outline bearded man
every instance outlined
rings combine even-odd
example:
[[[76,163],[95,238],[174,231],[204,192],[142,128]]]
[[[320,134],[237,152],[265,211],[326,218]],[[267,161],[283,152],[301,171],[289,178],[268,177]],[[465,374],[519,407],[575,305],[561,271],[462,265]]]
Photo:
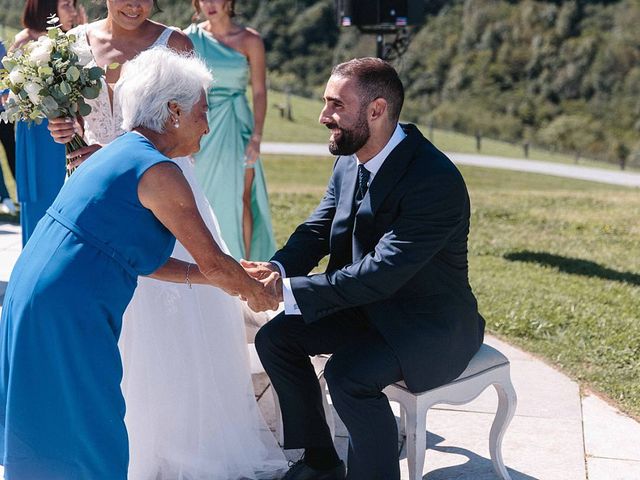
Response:
[[[338,157],[323,200],[307,220],[297,228],[283,248],[268,262],[244,262],[245,269],[258,278],[278,269],[284,278],[278,293],[285,302],[285,311],[261,328],[254,343],[279,398],[284,422],[284,449],[305,449],[304,457],[290,469],[284,479],[290,480],[381,480],[400,480],[396,420],[382,389],[402,379],[412,392],[424,391],[449,382],[461,374],[483,341],[484,323],[468,281],[467,245],[470,211],[469,199],[463,178],[451,161],[425,138],[414,125],[400,125],[398,121],[404,98],[403,86],[394,68],[377,58],[361,58],[338,65],[333,70],[324,93],[324,105],[319,121],[331,131],[329,150]],[[324,416],[320,389],[309,355],[332,353],[324,373],[335,408],[349,431],[348,470],[337,454]],[[325,255],[331,255],[325,274],[308,275]]]

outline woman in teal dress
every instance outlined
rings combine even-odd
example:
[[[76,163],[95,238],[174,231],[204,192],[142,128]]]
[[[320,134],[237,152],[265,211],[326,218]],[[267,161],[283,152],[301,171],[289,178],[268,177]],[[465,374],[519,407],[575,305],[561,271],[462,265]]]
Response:
[[[199,214],[190,186],[171,158],[192,154],[198,149],[201,137],[208,132],[206,90],[211,85],[211,75],[199,60],[163,48],[149,49],[130,62],[119,83],[118,97],[123,108],[123,127],[130,131],[96,153],[71,176],[26,245],[13,270],[5,296],[0,323],[0,452],[6,480],[123,480],[127,479],[128,443],[124,420],[125,406],[120,387],[122,367],[117,344],[122,324],[122,315],[133,294],[139,275],[150,275],[161,280],[214,285],[226,291],[246,297],[253,309],[274,308],[273,291],[275,276],[263,284],[249,277],[235,261],[218,247]],[[196,265],[169,257],[177,237],[197,261]]]
[[[18,122],[16,126],[16,183],[18,200],[20,204],[20,218],[23,247],[27,242],[37,224],[53,201],[63,185],[66,172],[65,147],[54,142],[47,128],[47,120],[38,125],[28,125],[24,122]],[[26,43],[46,34],[47,18],[51,13],[56,13],[64,30],[71,29],[77,19],[76,0],[26,0],[22,21],[25,29],[18,33],[9,51],[16,50]]]
[[[206,21],[198,25],[192,25],[185,31],[194,44],[194,49],[213,71],[215,80],[213,88],[209,92],[209,122],[211,133],[203,138],[200,151],[196,156],[196,175],[219,221],[221,234],[231,253],[235,258],[262,260],[270,258],[275,251],[275,243],[272,231],[270,210],[262,164],[259,158],[261,140],[266,111],[266,73],[264,47],[259,34],[254,30],[233,23],[235,1],[231,0],[193,0],[193,5],[198,15],[205,15]],[[253,115],[247,101],[246,89],[249,82],[251,86],[253,101]]]

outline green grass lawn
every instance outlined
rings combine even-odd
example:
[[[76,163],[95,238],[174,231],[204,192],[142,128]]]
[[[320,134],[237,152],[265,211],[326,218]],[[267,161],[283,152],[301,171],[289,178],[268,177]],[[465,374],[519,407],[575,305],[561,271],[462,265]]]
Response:
[[[9,166],[7,162],[6,155],[4,149],[0,143],[0,167],[3,173],[3,177],[9,193],[15,202],[17,197],[16,194],[16,186],[13,178],[10,172]],[[15,216],[0,213],[0,221],[8,221],[14,223],[18,222],[19,218]]]
[[[462,171],[469,187],[473,210],[469,260],[471,280],[489,331],[527,350],[543,357],[585,385],[604,394],[615,401],[627,412],[640,417],[640,323],[637,318],[640,299],[640,228],[637,220],[640,216],[640,198],[635,190],[555,177],[479,168],[463,167]],[[309,214],[321,197],[333,164],[330,158],[297,159],[289,157],[267,156],[265,160],[277,243],[281,245],[299,222]]]
[[[15,36],[19,31],[19,30],[8,26],[0,25],[0,38],[4,43],[4,44],[7,49],[12,42]]]

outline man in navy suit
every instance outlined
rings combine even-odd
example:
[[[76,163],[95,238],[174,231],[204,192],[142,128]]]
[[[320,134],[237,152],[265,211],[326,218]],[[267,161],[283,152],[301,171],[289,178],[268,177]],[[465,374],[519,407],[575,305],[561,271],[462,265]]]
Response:
[[[243,262],[246,269],[258,279],[278,269],[284,277],[278,290],[286,310],[260,329],[255,340],[257,351],[280,399],[284,423],[285,449],[305,448],[305,456],[288,471],[286,480],[329,480],[345,478],[345,467],[336,453],[324,416],[320,389],[309,355],[332,353],[324,372],[335,408],[349,431],[348,480],[400,480],[396,421],[386,397],[381,392],[388,385],[403,379],[411,391],[418,392],[437,387],[458,377],[483,342],[484,323],[468,281],[467,245],[470,211],[469,199],[463,178],[451,161],[425,138],[414,125],[400,125],[398,121],[404,98],[403,86],[394,68],[377,58],[361,58],[335,66],[326,87],[320,120],[331,132],[329,150],[338,157],[323,200],[307,220],[297,228],[283,248],[268,262]],[[325,255],[331,255],[326,273],[308,275]]]

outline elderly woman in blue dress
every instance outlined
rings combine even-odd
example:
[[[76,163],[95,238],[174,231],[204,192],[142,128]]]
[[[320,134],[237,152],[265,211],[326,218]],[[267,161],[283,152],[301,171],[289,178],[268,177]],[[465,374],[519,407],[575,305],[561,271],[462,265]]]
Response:
[[[272,294],[277,275],[261,283],[249,277],[235,260],[220,249],[199,214],[190,187],[178,167],[169,159],[197,152],[201,137],[208,132],[206,93],[211,83],[211,75],[200,60],[162,48],[153,48],[128,63],[116,93],[123,111],[125,134],[93,155],[70,177],[27,244],[12,273],[2,309],[0,343],[2,458],[7,478],[14,480],[39,479],[55,480],[82,479],[124,480],[127,476],[128,449],[124,415],[125,407],[120,388],[122,370],[117,343],[124,311],[133,294],[139,274],[171,282],[214,285],[231,294],[244,296],[255,311],[276,308]],[[176,238],[186,247],[197,263],[193,264],[169,258]]]

